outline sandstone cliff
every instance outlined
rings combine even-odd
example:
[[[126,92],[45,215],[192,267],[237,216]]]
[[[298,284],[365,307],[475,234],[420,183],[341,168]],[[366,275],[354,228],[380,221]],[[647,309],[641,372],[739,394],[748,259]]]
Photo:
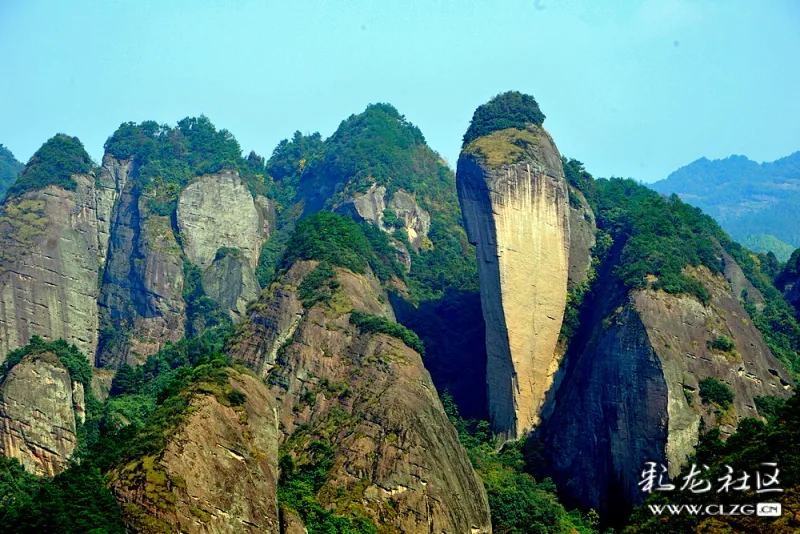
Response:
[[[538,424],[543,403],[559,365],[557,344],[565,307],[570,263],[570,214],[567,186],[559,153],[548,133],[543,128],[531,124],[526,130],[506,129],[477,138],[464,148],[458,162],[457,185],[468,236],[477,249],[483,313],[487,330],[487,382],[490,417],[496,430],[512,438],[522,437]],[[576,260],[576,272],[581,269]]]
[[[323,440],[335,450],[335,467],[316,496],[321,505],[342,513],[355,510],[369,517],[389,531],[412,533],[446,532],[475,533],[491,531],[486,493],[444,412],[438,396],[418,353],[393,336],[360,332],[349,320],[352,309],[390,319],[394,318],[383,291],[372,275],[359,275],[337,268],[338,287],[329,301],[304,309],[297,296],[297,287],[317,262],[298,262],[266,291],[241,329],[240,340],[232,355],[265,375],[278,402],[284,449],[302,459],[304,448],[313,440]],[[298,517],[284,520],[295,531],[302,532]]]
[[[138,364],[169,341],[176,341],[184,336],[185,304],[182,297],[184,270],[180,247],[172,228],[170,217],[153,213],[148,207],[148,200],[136,183],[129,180],[114,206],[112,217],[112,230],[99,299],[103,329],[97,360],[103,366],[116,367],[123,363]]]
[[[84,392],[82,383],[71,381],[69,374],[56,355],[49,353],[27,355],[11,369],[0,386],[0,453],[6,457],[17,458],[27,471],[41,475],[53,476],[64,469],[77,444],[76,424],[82,422],[85,417]]]
[[[792,389],[788,374],[772,355],[726,279],[703,268],[687,270],[712,295],[707,306],[691,296],[677,296],[650,289],[636,291],[627,296],[622,288],[605,287],[591,320],[591,331],[585,343],[569,357],[567,373],[557,394],[556,409],[543,428],[549,466],[546,472],[557,480],[562,491],[580,505],[615,514],[605,506],[611,501],[637,503],[644,497],[637,484],[646,461],[658,461],[668,466],[670,476],[676,475],[697,442],[701,424],[708,428],[719,424],[724,434],[731,432],[742,417],[758,417],[753,398],[761,395],[788,397]],[[727,384],[734,393],[734,402],[726,410],[703,402],[698,393],[700,380],[712,376]],[[712,342],[722,336],[732,339],[735,348],[728,352],[712,348]]]
[[[116,471],[112,480],[112,490],[122,504],[123,517],[130,530],[143,533],[275,533],[279,532],[277,494],[278,423],[273,399],[262,381],[247,373],[230,371],[229,386],[243,395],[245,400],[242,405],[234,405],[223,395],[214,395],[214,388],[205,387],[192,396],[184,420],[168,440],[166,448],[157,456],[148,456],[133,462]]]
[[[9,351],[25,345],[33,334],[52,340],[62,338],[75,344],[93,359],[97,345],[99,318],[97,303],[98,291],[97,278],[108,236],[97,199],[106,199],[104,190],[96,185],[94,176],[75,174],[76,190],[71,192],[56,186],[28,192],[7,200],[0,208],[0,360],[4,360]]]

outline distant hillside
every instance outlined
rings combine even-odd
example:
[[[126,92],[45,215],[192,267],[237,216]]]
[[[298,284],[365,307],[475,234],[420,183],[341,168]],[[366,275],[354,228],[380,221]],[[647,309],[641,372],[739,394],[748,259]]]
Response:
[[[6,192],[16,179],[23,166],[6,147],[0,144],[0,201],[5,197]]]
[[[672,173],[665,179],[652,184],[652,188],[661,193],[667,194],[676,193],[684,200],[713,216],[732,237],[759,251],[773,251],[782,261],[786,261],[792,249],[800,246],[800,227],[796,223],[797,211],[800,206],[800,151],[784,158],[771,162],[759,164],[743,156],[736,155],[722,160],[710,160],[702,158]]]

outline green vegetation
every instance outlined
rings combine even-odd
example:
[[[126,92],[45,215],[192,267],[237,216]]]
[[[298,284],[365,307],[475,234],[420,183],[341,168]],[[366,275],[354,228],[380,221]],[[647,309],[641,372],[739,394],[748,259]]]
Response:
[[[723,352],[731,352],[735,349],[735,345],[732,339],[727,336],[723,335],[715,338],[713,341],[709,342],[709,346],[711,349]]]
[[[47,532],[69,534],[124,534],[125,532],[117,502],[105,484],[105,479],[97,469],[89,465],[74,465],[52,479],[43,479],[25,472],[17,460],[0,457],[0,533],[35,534]]]
[[[71,137],[64,134],[57,134],[42,145],[18,176],[16,181],[8,189],[7,193],[8,197],[18,196],[28,191],[40,189],[53,185],[69,190],[75,190],[77,184],[71,177],[76,174],[88,174],[92,169],[94,165],[90,157],[77,137]]]
[[[2,202],[5,197],[6,192],[9,188],[13,184],[24,165],[16,159],[10,150],[1,144],[0,145],[0,202]]]
[[[739,242],[744,246],[751,250],[761,253],[772,253],[780,262],[787,262],[795,247],[769,234],[762,234],[754,235],[750,234],[741,238]]]
[[[797,223],[797,207],[800,203],[800,191],[793,184],[797,178],[800,167],[800,151],[776,161],[759,164],[743,156],[733,156],[720,160],[710,160],[702,158],[674,172],[667,179],[651,184],[656,191],[666,194],[677,193],[688,202],[700,208],[706,213],[715,218],[730,236],[755,251],[773,252],[785,262],[786,244],[796,247],[800,246],[800,227]]]
[[[218,303],[206,295],[203,285],[202,272],[199,266],[186,261],[184,265],[184,283],[182,291],[183,298],[186,303],[186,316],[187,320],[186,329],[187,335],[192,336],[201,333],[206,329],[228,326],[231,322],[229,315],[221,309]]]
[[[382,333],[396,338],[400,340],[408,346],[424,356],[425,352],[425,347],[417,334],[411,330],[400,324],[394,322],[386,318],[369,314],[358,310],[352,310],[350,317],[350,322],[358,328],[361,333]]]
[[[280,476],[278,487],[278,497],[279,503],[296,511],[308,529],[309,534],[378,534],[373,521],[363,514],[339,515],[321,506],[316,495],[322,487],[334,465],[334,450],[327,442],[316,440],[297,452],[298,462],[289,454],[284,452],[279,460]]]
[[[477,272],[473,250],[461,225],[461,214],[456,193],[455,176],[436,152],[428,148],[420,131],[389,104],[373,104],[362,113],[344,120],[335,133],[324,142],[318,134],[306,136],[296,132],[291,140],[283,140],[265,166],[275,181],[274,195],[278,217],[277,229],[263,248],[257,274],[262,287],[266,287],[274,275],[294,229],[294,225],[301,215],[336,206],[350,196],[365,191],[373,184],[385,186],[387,201],[399,188],[414,195],[417,203],[431,214],[432,219],[429,239],[418,253],[411,251],[412,268],[406,279],[412,298],[416,302],[438,299],[449,289],[477,290]],[[377,234],[364,229],[379,257],[386,258],[387,268],[397,273],[403,271],[392,266],[396,254],[386,240],[376,238]],[[396,224],[390,215],[388,224]],[[399,233],[394,239],[403,241]]]
[[[489,102],[478,107],[474,113],[469,127],[463,138],[463,145],[467,145],[476,138],[489,134],[495,131],[511,128],[516,128],[522,130],[530,123],[541,126],[545,118],[534,97],[514,91],[509,91],[495,96]]]
[[[344,267],[356,273],[365,273],[368,266],[380,280],[387,280],[394,275],[402,277],[404,273],[402,268],[395,259],[395,252],[389,243],[386,234],[370,225],[357,223],[351,218],[328,212],[319,212],[299,222],[290,240],[283,262],[287,267],[297,260],[317,260],[324,261],[333,266]]]
[[[339,283],[336,279],[336,273],[328,262],[323,261],[319,263],[315,269],[305,276],[298,288],[298,295],[302,303],[305,308],[310,308],[317,302],[330,300],[333,290],[339,287]]]
[[[177,127],[160,125],[153,121],[146,121],[139,124],[124,122],[105,143],[105,152],[120,160],[134,158],[138,165],[138,172],[132,178],[140,189],[148,194],[148,205],[151,211],[160,215],[170,215],[175,209],[180,191],[196,176],[216,173],[226,170],[237,170],[254,195],[267,193],[271,187],[271,182],[267,180],[264,159],[253,152],[246,158],[242,156],[240,146],[231,133],[224,129],[218,131],[208,118],[202,115],[197,118],[186,118],[178,122]]]
[[[567,512],[557,499],[555,486],[549,478],[539,482],[526,473],[522,442],[506,442],[498,451],[498,438],[493,434],[487,421],[467,420],[461,418],[451,396],[445,391],[441,397],[445,410],[458,432],[460,441],[466,449],[474,467],[484,483],[488,494],[494,532],[509,534],[521,534],[532,532],[551,534],[590,534],[596,531],[597,516],[592,510],[585,517],[577,510]]]
[[[699,382],[699,394],[704,403],[714,403],[724,410],[726,410],[734,400],[734,394],[728,385],[714,377],[706,377]]]

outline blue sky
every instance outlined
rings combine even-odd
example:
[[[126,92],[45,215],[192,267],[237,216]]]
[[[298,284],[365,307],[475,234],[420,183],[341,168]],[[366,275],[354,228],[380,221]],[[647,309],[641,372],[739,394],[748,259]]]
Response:
[[[620,2],[534,0],[474,1],[336,1],[94,0],[0,0],[0,140],[25,162],[46,139],[59,131],[80,137],[95,160],[101,158],[103,142],[121,122],[149,120],[170,123],[203,113],[236,136],[245,152],[253,149],[268,156],[276,144],[297,130],[330,135],[343,119],[375,101],[391,102],[423,131],[430,145],[454,164],[473,109],[498,92],[513,89],[535,95],[548,119],[544,122],[563,154],[583,160],[595,176],[629,176],[650,182],[701,156],[718,158],[737,153],[759,161],[777,159],[800,148],[800,3],[791,1],[731,1],[645,0]]]

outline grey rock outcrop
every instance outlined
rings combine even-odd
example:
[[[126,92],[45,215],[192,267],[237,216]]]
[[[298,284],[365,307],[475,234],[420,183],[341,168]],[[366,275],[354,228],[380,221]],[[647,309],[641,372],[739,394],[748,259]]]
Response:
[[[25,193],[20,197],[9,199],[0,207],[0,361],[12,350],[25,345],[33,334],[52,340],[61,338],[75,344],[93,360],[97,345],[99,318],[97,303],[98,292],[98,272],[101,266],[108,236],[98,205],[98,198],[105,198],[105,194],[97,187],[93,175],[77,175],[72,178],[78,184],[73,192],[54,186]]]
[[[482,308],[486,324],[487,366],[487,387],[491,420],[496,430],[512,438],[523,437],[539,423],[542,408],[559,366],[558,339],[565,309],[570,259],[570,214],[567,185],[559,153],[548,133],[538,126],[530,125],[527,130],[502,130],[478,138],[463,149],[458,163],[457,186],[466,228],[471,243],[475,244],[478,258]]]
[[[759,417],[754,400],[758,396],[789,397],[793,386],[789,376],[772,354],[726,279],[703,268],[687,271],[709,291],[711,298],[707,306],[691,296],[669,294],[651,289],[637,290],[626,297],[607,288],[592,320],[593,331],[585,345],[570,356],[567,373],[556,396],[555,410],[543,427],[550,463],[548,472],[560,485],[560,489],[580,505],[614,513],[604,507],[611,501],[640,503],[644,495],[637,486],[646,461],[661,462],[668,466],[670,477],[677,474],[698,441],[701,419],[707,429],[719,424],[723,434],[732,433],[741,417]],[[700,380],[712,376],[727,384],[734,393],[734,402],[726,411],[704,403],[699,395]],[[734,340],[735,350],[724,352],[711,348],[711,342],[721,336]]]
[[[419,354],[394,337],[359,332],[349,320],[353,308],[392,320],[394,316],[383,290],[372,274],[361,275],[337,268],[338,289],[329,302],[304,310],[297,296],[297,287],[317,262],[296,262],[254,305],[231,356],[245,362],[265,377],[279,403],[280,428],[284,431],[283,443],[293,453],[309,439],[320,436],[334,446],[336,467],[317,495],[323,507],[333,506],[334,495],[351,495],[348,507],[358,509],[384,527],[407,533],[452,532],[490,533],[491,527],[486,493],[445,413],[432,382]],[[302,533],[302,525],[296,517],[286,525]]]
[[[65,468],[77,444],[76,423],[82,422],[85,417],[84,393],[82,384],[72,382],[68,372],[57,356],[51,353],[26,356],[12,368],[0,386],[0,455],[18,459],[27,471],[40,475],[54,476]]]
[[[223,247],[239,249],[254,269],[257,265],[264,228],[261,207],[257,206],[249,190],[236,173],[225,173],[217,175],[202,176],[188,186],[181,192],[178,202],[176,219],[182,246],[188,260],[206,270],[214,260],[219,249]]]

